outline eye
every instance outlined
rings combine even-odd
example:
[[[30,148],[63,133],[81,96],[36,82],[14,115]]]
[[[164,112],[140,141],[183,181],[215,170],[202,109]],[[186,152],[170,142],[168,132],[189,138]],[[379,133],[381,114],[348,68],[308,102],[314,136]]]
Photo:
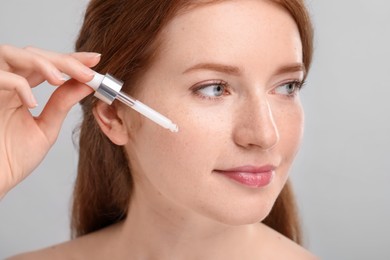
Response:
[[[279,86],[276,88],[275,88],[273,92],[276,94],[279,94],[284,95],[290,97],[295,96],[302,87],[303,86],[303,82],[297,81],[291,81]]]
[[[227,83],[220,81],[216,82],[205,83],[201,85],[196,87],[195,92],[195,93],[204,98],[208,98],[215,99],[228,94],[227,87]]]

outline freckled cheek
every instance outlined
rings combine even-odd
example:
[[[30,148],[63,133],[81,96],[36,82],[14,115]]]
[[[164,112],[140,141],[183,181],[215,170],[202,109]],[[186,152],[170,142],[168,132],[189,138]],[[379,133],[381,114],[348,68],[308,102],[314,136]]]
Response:
[[[195,167],[200,170],[209,171],[210,167],[213,167],[216,159],[220,154],[224,142],[227,137],[223,134],[226,132],[226,121],[222,119],[223,117],[213,114],[208,111],[196,110],[183,112],[181,117],[175,117],[175,120],[179,127],[179,132],[175,134],[160,131],[160,135],[158,139],[162,140],[167,150],[163,155],[168,160],[172,160],[170,157],[174,157],[173,162],[176,168],[182,168]]]
[[[177,199],[181,197],[183,199],[183,194],[189,194],[196,195],[195,191],[200,190],[209,183],[209,176],[211,179],[211,173],[215,166],[216,159],[219,153],[220,145],[217,144],[215,139],[207,132],[212,132],[209,128],[204,126],[195,118],[191,116],[186,116],[188,117],[177,120],[180,129],[178,133],[171,133],[164,129],[156,128],[143,137],[144,144],[138,148],[143,150],[137,150],[144,156],[140,156],[140,163],[142,168],[150,181],[154,183],[163,194],[169,194]]]
[[[201,114],[192,114],[180,119],[179,128],[180,129],[175,141],[179,142],[182,149],[188,152],[192,153],[197,151],[200,152],[203,150],[203,156],[207,155],[207,153],[212,153],[212,145],[218,143],[220,138],[222,124],[221,120],[215,119],[205,116]]]

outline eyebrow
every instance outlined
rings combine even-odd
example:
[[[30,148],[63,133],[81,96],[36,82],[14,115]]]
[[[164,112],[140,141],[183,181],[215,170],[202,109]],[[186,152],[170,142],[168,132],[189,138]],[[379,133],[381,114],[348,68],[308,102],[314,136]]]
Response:
[[[227,74],[237,75],[235,76],[237,76],[241,74],[241,70],[238,67],[234,66],[227,65],[215,63],[199,63],[185,70],[183,73],[184,74],[191,72],[195,70],[210,70],[220,72]]]
[[[275,71],[274,75],[278,75],[287,73],[296,72],[303,72],[304,75],[306,75],[306,69],[303,63],[293,63],[295,64],[291,64],[283,66],[279,68]]]
[[[241,70],[237,67],[223,64],[215,63],[199,63],[185,70],[183,73],[184,74],[197,70],[208,70],[220,72],[227,74],[231,74],[237,76],[241,75]],[[306,71],[305,67],[303,63],[292,63],[294,64],[285,65],[277,69],[277,70],[272,74],[277,75],[294,72],[298,72],[302,71],[304,75],[306,75]]]

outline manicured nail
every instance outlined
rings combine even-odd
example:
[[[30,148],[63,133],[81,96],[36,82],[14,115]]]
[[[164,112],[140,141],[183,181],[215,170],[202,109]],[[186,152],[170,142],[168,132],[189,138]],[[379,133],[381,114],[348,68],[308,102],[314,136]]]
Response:
[[[30,107],[33,108],[37,107],[38,105],[38,104],[33,94],[31,94],[30,99]]]
[[[88,76],[94,76],[95,74],[95,73],[92,69],[85,67],[84,66],[81,70],[82,73]]]
[[[53,74],[57,79],[62,81],[66,81],[67,79],[65,75],[56,70],[55,71],[54,69]]]
[[[101,56],[101,54],[100,53],[92,52],[87,52],[86,55],[88,58],[100,58]]]

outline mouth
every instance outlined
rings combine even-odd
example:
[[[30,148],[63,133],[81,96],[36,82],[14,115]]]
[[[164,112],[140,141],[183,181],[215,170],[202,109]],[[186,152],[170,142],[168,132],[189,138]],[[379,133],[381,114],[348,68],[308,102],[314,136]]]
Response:
[[[219,170],[219,169],[213,171],[224,176],[236,182],[251,188],[260,188],[268,186],[272,181],[275,174],[275,166],[269,165],[259,167],[255,166],[244,166],[228,169]]]

